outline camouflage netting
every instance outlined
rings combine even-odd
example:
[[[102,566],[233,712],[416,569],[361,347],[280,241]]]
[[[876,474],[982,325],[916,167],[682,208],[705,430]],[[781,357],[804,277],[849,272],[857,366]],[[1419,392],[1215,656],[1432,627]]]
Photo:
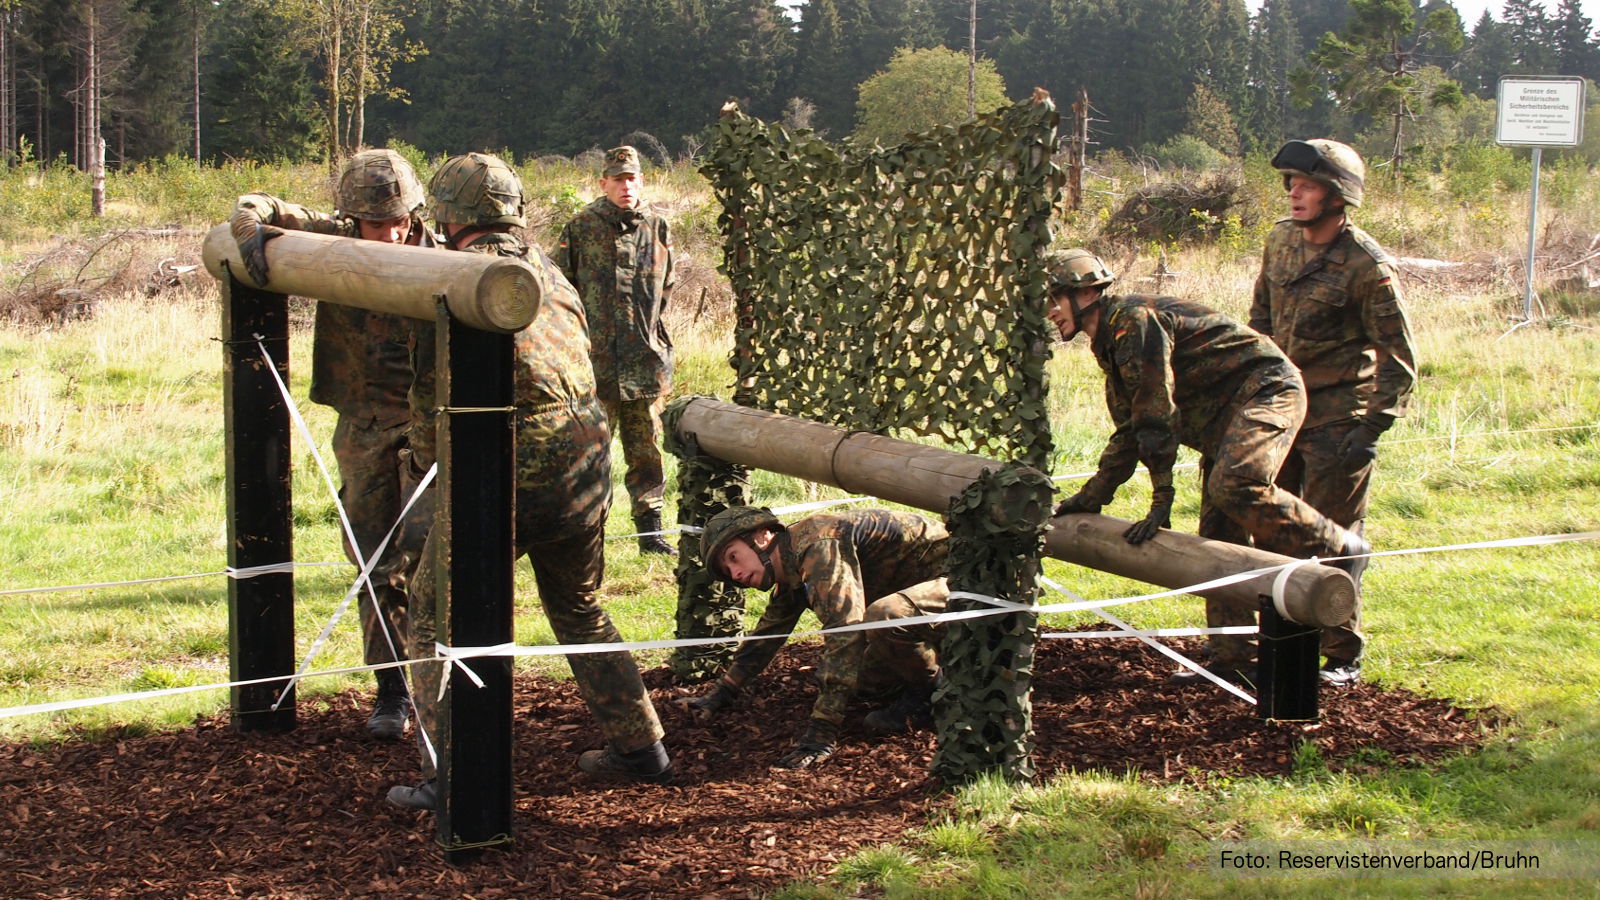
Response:
[[[939,128],[895,148],[846,149],[726,110],[704,171],[723,207],[725,265],[738,305],[735,403],[855,429],[932,437],[955,447],[1045,468],[1051,439],[1045,409],[1045,367],[1050,336],[1044,315],[1046,288],[1040,257],[1050,246],[1050,213],[1059,199],[1062,177],[1050,160],[1058,117],[1046,94],[956,127]]]
[[[1047,94],[1039,90],[1032,99],[958,126],[935,129],[892,149],[840,147],[725,109],[704,172],[722,205],[725,264],[736,302],[735,403],[855,430],[921,438],[1018,464],[953,510],[952,570],[964,590],[1031,603],[1043,517],[1034,506],[1049,502],[1048,463],[1052,441],[1045,406],[1045,366],[1053,333],[1045,317],[1046,287],[1042,258],[1051,243],[1050,219],[1063,187],[1061,173],[1051,162],[1058,116]],[[938,773],[952,782],[994,767],[1017,777],[1030,774],[1028,685],[1037,618],[1021,612],[958,627],[960,649],[947,659]],[[739,620],[730,595],[693,571],[687,553],[680,567],[679,637],[725,635]],[[685,460],[679,521],[693,526],[732,501],[737,473],[720,469],[689,446],[674,450]],[[680,675],[703,677],[714,656],[706,651],[674,660]]]
[[[713,577],[701,560],[699,526],[718,513],[730,507],[744,505],[747,479],[744,469],[701,453],[692,436],[686,439],[678,436],[678,424],[685,406],[696,397],[675,398],[662,414],[665,449],[679,457],[678,476],[679,493],[678,524],[695,526],[696,530],[685,530],[680,540],[676,573],[680,596],[676,624],[677,638],[730,637],[742,634],[744,597],[742,589]],[[686,683],[696,683],[719,676],[733,655],[733,643],[677,648],[668,662],[676,678]]]
[[[994,770],[1015,779],[1033,778],[1030,692],[1038,616],[1031,612],[1017,612],[949,623],[939,652],[945,681],[934,701],[940,743],[933,764],[933,773],[948,783],[960,783],[983,771]],[[952,540],[949,562],[950,612],[989,608],[989,603],[954,595],[959,591],[1031,606],[1037,601],[1039,560],[1052,497],[1051,481],[1035,469],[1008,465],[996,471],[988,470],[951,504],[947,518]]]

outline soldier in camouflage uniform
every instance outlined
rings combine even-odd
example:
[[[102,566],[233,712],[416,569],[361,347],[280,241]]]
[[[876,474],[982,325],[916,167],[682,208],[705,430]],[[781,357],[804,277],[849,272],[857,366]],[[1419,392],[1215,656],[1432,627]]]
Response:
[[[1175,298],[1140,295],[1114,296],[1103,293],[1114,277],[1099,259],[1082,249],[1067,251],[1048,263],[1052,303],[1047,315],[1067,341],[1082,331],[1106,377],[1106,398],[1115,429],[1093,475],[1076,494],[1059,504],[1056,515],[1100,511],[1141,462],[1148,468],[1153,486],[1150,513],[1124,533],[1129,543],[1141,543],[1169,524],[1174,495],[1172,471],[1180,443],[1203,454],[1200,535],[1224,540],[1235,534],[1250,537],[1261,548],[1293,557],[1346,557],[1371,552],[1365,541],[1274,483],[1306,411],[1305,393],[1297,370],[1271,341],[1201,304]],[[1246,680],[1252,651],[1247,637],[1211,634],[1212,672],[1237,680]],[[1253,623],[1254,609],[1206,600],[1208,626]]]
[[[341,478],[340,497],[363,557],[370,555],[394,525],[408,493],[403,486],[409,415],[406,396],[413,375],[408,355],[409,319],[328,302],[316,306],[310,400],[335,408],[337,419],[332,444]],[[329,215],[256,192],[238,198],[230,223],[250,277],[262,285],[268,276],[265,243],[286,229],[432,247],[435,240],[422,221],[423,189],[408,161],[395,152],[381,149],[358,152],[342,167],[336,191],[337,212]],[[405,658],[407,636],[404,578],[411,565],[398,543],[391,542],[372,574],[376,602],[363,590],[359,606],[366,665],[376,665]],[[377,738],[401,738],[408,716],[407,689],[400,668],[377,671],[378,695],[366,729]],[[357,557],[346,540],[346,553],[354,563]]]
[[[673,554],[672,546],[660,535],[665,483],[660,415],[672,386],[672,345],[663,318],[674,282],[673,245],[666,219],[640,210],[643,181],[639,153],[631,146],[608,150],[599,184],[603,195],[579,212],[563,229],[555,259],[582,298],[587,313],[598,395],[621,442],[627,469],[625,480],[641,553]]]
[[[604,529],[610,505],[610,436],[605,414],[595,396],[582,303],[550,258],[509,232],[524,225],[522,185],[514,171],[494,156],[472,153],[447,159],[428,184],[431,213],[451,249],[521,258],[541,274],[541,304],[534,322],[515,335],[516,495],[515,549],[531,563],[543,608],[558,641],[565,644],[622,642],[622,637],[596,597],[604,574]],[[675,774],[662,741],[664,733],[632,655],[621,651],[567,656],[580,692],[608,742],[607,749],[583,752],[577,765],[595,777],[665,783]],[[412,588],[412,647],[416,658],[431,656],[436,634],[436,553],[431,534]],[[417,709],[422,731],[435,736],[442,663],[417,663]],[[425,781],[416,787],[396,786],[387,795],[393,804],[430,810],[436,805],[434,760],[426,744],[422,745]],[[432,397],[433,371],[418,371],[419,393]]]
[[[942,524],[915,514],[873,509],[813,515],[786,527],[770,511],[751,507],[735,507],[713,516],[702,533],[702,555],[712,575],[757,590],[776,589],[753,635],[789,635],[808,608],[826,629],[894,618],[944,612],[949,594],[944,576],[949,538]],[[929,705],[939,671],[936,652],[939,631],[927,625],[847,632],[825,635],[819,671],[820,689],[809,724],[792,750],[777,765],[787,768],[805,768],[833,754],[845,708],[865,674],[898,676],[904,688],[896,704],[868,715],[867,729],[883,734],[931,724]],[[741,644],[724,675],[710,691],[686,702],[699,716],[706,719],[732,704],[781,649],[782,640],[753,640]]]
[[[1354,150],[1340,142],[1321,140],[1288,142],[1272,160],[1283,176],[1292,215],[1276,224],[1266,240],[1262,269],[1255,286],[1249,325],[1272,339],[1299,368],[1307,389],[1307,416],[1277,481],[1341,525],[1362,534],[1379,437],[1402,415],[1416,379],[1415,354],[1395,269],[1385,251],[1372,237],[1349,221],[1348,210],[1361,205],[1365,165]],[[1325,683],[1344,686],[1359,681],[1362,648],[1360,574],[1357,570],[1357,600],[1349,622],[1322,630],[1321,649],[1326,658],[1320,675]]]

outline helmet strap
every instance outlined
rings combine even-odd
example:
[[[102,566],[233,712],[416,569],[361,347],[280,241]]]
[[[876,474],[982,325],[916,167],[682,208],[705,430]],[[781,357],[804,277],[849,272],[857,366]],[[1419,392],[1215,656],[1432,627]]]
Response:
[[[774,553],[779,550],[779,541],[786,537],[786,531],[771,531],[773,536],[764,549],[758,547],[748,534],[742,538],[755,554],[763,566],[766,584],[769,588],[776,585],[777,576],[772,559]]]
[[[1077,291],[1085,288],[1070,289],[1067,304],[1073,327],[1072,334],[1063,338],[1063,343],[1070,341],[1083,331],[1083,322],[1085,315],[1101,305],[1104,295],[1104,289],[1101,289],[1094,300],[1080,308],[1076,301]]]

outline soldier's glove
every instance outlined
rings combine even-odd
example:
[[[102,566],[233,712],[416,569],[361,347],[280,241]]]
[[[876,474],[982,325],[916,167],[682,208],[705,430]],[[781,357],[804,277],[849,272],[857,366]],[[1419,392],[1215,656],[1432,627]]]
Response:
[[[284,233],[282,229],[263,223],[255,211],[247,208],[239,208],[230,221],[230,231],[236,242],[248,275],[258,287],[267,284],[269,268],[264,251],[266,242]]]
[[[706,693],[680,701],[696,720],[703,722],[708,721],[721,711],[733,705],[740,695],[739,689],[719,680],[713,688]]]
[[[1341,444],[1338,451],[1345,473],[1352,473],[1372,464],[1376,457],[1376,446],[1381,435],[1393,423],[1393,417],[1380,413],[1371,413],[1360,418],[1358,425],[1349,432]]]
[[[1166,500],[1152,502],[1149,512],[1144,519],[1131,525],[1123,534],[1129,544],[1140,544],[1155,536],[1160,528],[1169,527],[1172,504],[1171,498]]]
[[[1159,529],[1170,526],[1170,517],[1175,495],[1175,491],[1171,483],[1170,471],[1164,474],[1152,473],[1153,484],[1151,504],[1146,518],[1135,523],[1124,532],[1124,538],[1131,544],[1140,544],[1155,536]]]
[[[1098,513],[1104,504],[1080,489],[1080,491],[1064,500],[1055,508],[1054,515],[1058,516],[1081,513]]]
[[[836,750],[839,726],[835,723],[817,719],[812,719],[807,729],[793,748],[777,763],[778,767],[788,769],[802,769],[807,768],[829,758]]]

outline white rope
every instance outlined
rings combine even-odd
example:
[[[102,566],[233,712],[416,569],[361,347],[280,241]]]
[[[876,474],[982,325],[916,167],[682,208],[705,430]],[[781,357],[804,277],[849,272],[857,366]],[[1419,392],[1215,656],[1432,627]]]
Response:
[[[363,582],[370,584],[369,577],[372,570],[410,510],[433,480],[437,471],[436,462],[428,470],[404,505],[396,522],[388,531],[374,552],[372,558],[364,566],[308,650],[300,666],[271,708],[276,710],[323,649],[336,625],[347,611]],[[391,650],[391,656],[396,659],[404,658],[405,652],[395,652],[386,617],[380,612],[377,618],[383,628]]]
[[[355,584],[366,588],[367,595],[374,611],[374,619],[379,623],[392,659],[402,659],[405,654],[395,647],[393,637],[376,595],[376,590],[368,575],[373,567],[364,555],[342,502],[338,489],[317,447],[317,442],[296,404],[273,359],[258,334],[257,345],[266,364],[266,368],[273,378],[294,424],[308,448],[333,502],[345,537],[359,570]],[[335,618],[343,613],[346,603],[337,612]],[[381,552],[372,554],[374,558],[381,556]]]
[[[341,562],[287,562],[237,569],[230,567],[220,570],[198,573],[127,580],[46,587],[11,589],[0,591],[0,596],[77,591],[90,591],[108,588],[224,576],[237,580],[246,579],[265,574],[274,574],[301,568],[343,566],[348,563]]]
[[[751,635],[588,644],[530,646],[505,644],[483,647],[440,647],[441,655],[428,660],[413,660],[304,673],[301,677],[357,673],[424,662],[451,662],[483,656],[535,657],[642,650],[670,649],[762,640],[801,638],[921,624],[936,624],[1012,613],[1022,610],[1040,614],[1091,609],[1119,628],[1122,636],[1140,637],[1141,632],[1101,611],[1107,607],[1177,594],[1192,593],[1223,584],[1305,564],[1306,560],[1294,560],[1283,565],[1157,593],[1095,601],[1083,600],[1029,607],[1009,601],[964,592],[960,595],[988,603],[989,608],[860,623],[841,627],[770,635]],[[291,676],[282,675],[245,681],[212,684],[5,708],[0,708],[0,718],[66,710],[169,695],[281,681]],[[1369,556],[1391,556],[1535,546],[1600,539],[1600,530],[1376,552]],[[1040,578],[1049,587],[1072,596],[1077,596],[1047,578]],[[1186,661],[1169,648],[1157,648],[1182,663]],[[1187,668],[1202,668],[1188,660]],[[1228,684],[1224,687],[1242,695]]]
[[[1119,629],[1125,635],[1132,636],[1188,669],[1209,680],[1252,705],[1256,703],[1255,699],[1225,680],[1217,676],[1199,664],[1152,638],[1141,634],[1129,624],[1117,617],[1097,608],[1096,614]],[[1042,575],[1039,581],[1053,590],[1081,600],[1082,598],[1058,583]]]

